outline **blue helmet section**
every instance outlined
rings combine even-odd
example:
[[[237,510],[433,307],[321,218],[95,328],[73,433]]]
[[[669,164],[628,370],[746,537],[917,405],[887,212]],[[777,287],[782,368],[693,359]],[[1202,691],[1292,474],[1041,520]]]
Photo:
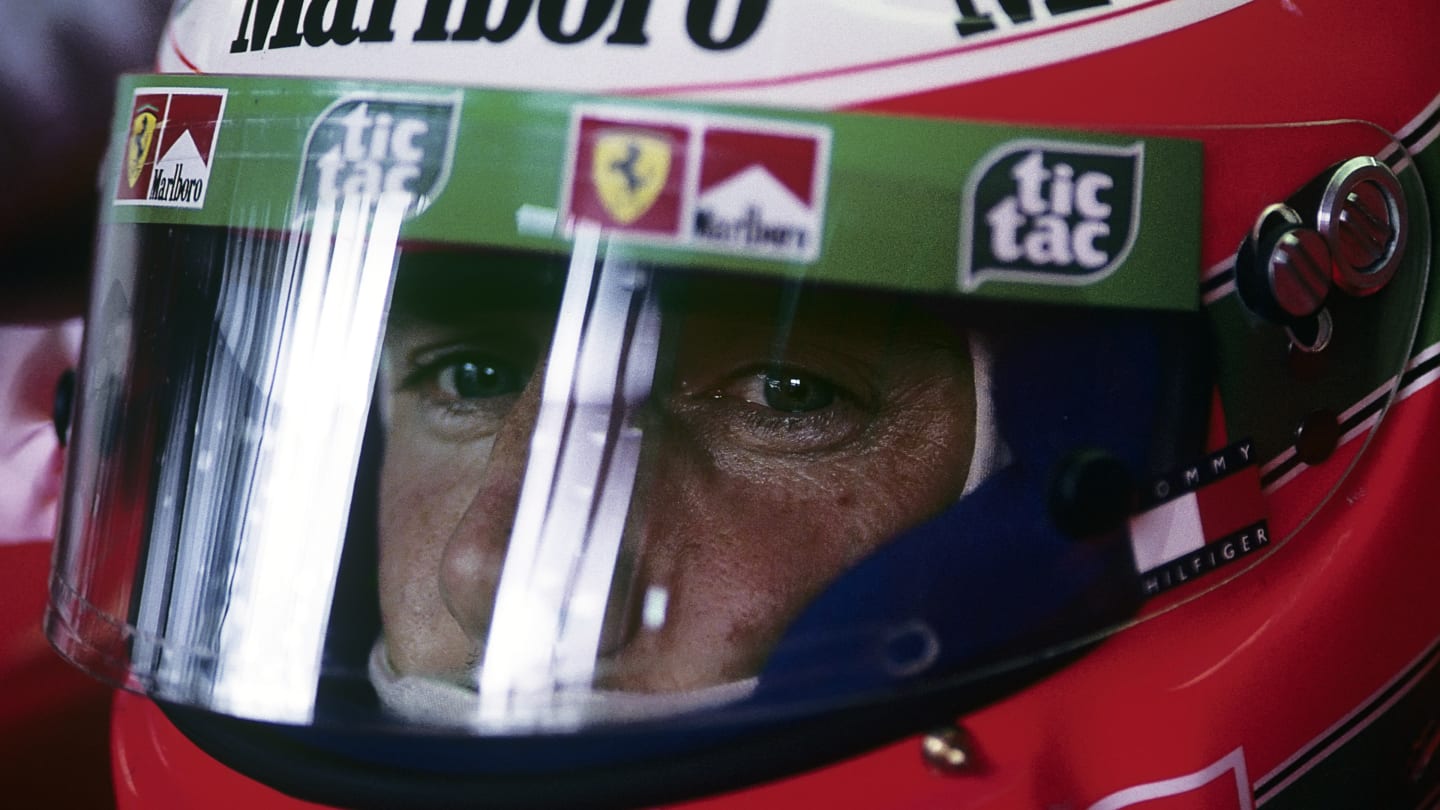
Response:
[[[1183,333],[1192,327],[1178,319],[1111,313],[1054,317],[1030,310],[1024,322],[1000,327],[992,334],[994,425],[1008,453],[1008,464],[938,516],[895,539],[841,576],[793,624],[762,673],[758,699],[768,701],[858,700],[913,685],[945,689],[995,666],[1022,665],[1126,618],[1139,606],[1140,589],[1123,520],[1112,530],[1094,537],[1071,537],[1055,525],[1049,504],[1055,477],[1077,451],[1100,451],[1121,463],[1134,481],[1142,481],[1202,451],[1204,406],[1192,401],[1209,390],[1205,365]]]

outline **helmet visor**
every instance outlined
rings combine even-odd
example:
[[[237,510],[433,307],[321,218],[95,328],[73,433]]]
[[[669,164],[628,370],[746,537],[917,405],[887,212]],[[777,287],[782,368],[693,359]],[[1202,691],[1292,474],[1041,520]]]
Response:
[[[1247,570],[1301,527],[1345,475],[1392,394],[1414,333],[1429,244],[1413,168],[1388,136],[1365,125],[1117,136],[828,114],[790,115],[482,91],[172,77],[131,81],[123,92],[48,632],[62,652],[99,676],[166,701],[255,720],[494,734],[562,731],[675,717],[770,720],[895,694],[952,690],[1077,649]],[[1218,281],[1201,302],[1202,224],[1233,250],[1251,225],[1200,205],[1201,183],[1252,171],[1282,146],[1305,168],[1254,193],[1306,207],[1308,178],[1354,155],[1388,156],[1383,212],[1409,223],[1383,286],[1321,295],[1325,306],[1277,326],[1253,313],[1298,305],[1278,282],[1256,307]],[[1323,455],[1296,440],[1296,425],[1336,433]],[[1295,363],[1302,342],[1322,367]]]

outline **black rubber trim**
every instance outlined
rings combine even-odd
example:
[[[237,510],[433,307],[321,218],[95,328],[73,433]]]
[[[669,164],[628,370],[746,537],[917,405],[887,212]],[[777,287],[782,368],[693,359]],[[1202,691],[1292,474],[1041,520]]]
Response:
[[[237,719],[162,703],[165,714],[186,737],[225,765],[299,799],[358,810],[404,807],[425,810],[464,808],[545,810],[549,808],[601,809],[655,805],[724,792],[806,771],[912,735],[951,725],[957,716],[1015,691],[1065,665],[1080,651],[950,692],[907,697],[759,727],[736,727],[728,742],[696,748],[685,730],[594,731],[577,736],[497,738],[457,737],[441,741],[475,763],[472,772],[460,773],[390,766],[343,756],[332,746],[309,742],[307,730]],[[618,765],[547,767],[546,763],[574,760],[578,750],[611,750],[641,742],[654,751],[658,740],[663,751],[684,749],[684,753],[652,756]],[[496,761],[525,761],[526,773],[496,769]],[[346,737],[346,741],[363,745],[362,736]],[[667,734],[675,745],[663,746]]]

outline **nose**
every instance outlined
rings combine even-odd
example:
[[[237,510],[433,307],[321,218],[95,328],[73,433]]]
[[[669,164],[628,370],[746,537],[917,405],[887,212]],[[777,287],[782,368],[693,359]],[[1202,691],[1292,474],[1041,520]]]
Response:
[[[444,605],[472,641],[482,642],[487,634],[502,566],[514,522],[531,439],[537,416],[544,373],[542,367],[531,376],[520,396],[500,423],[475,495],[448,540],[441,556],[439,570],[439,590]]]

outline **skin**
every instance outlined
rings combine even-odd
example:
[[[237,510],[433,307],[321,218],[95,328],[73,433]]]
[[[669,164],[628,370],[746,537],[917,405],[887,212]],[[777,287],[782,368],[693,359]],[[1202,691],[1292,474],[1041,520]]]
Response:
[[[639,421],[644,433],[644,462],[627,522],[628,589],[612,598],[597,687],[642,692],[684,691],[756,675],[790,621],[836,576],[894,535],[953,503],[963,489],[973,448],[975,405],[970,359],[962,334],[933,313],[879,293],[803,292],[786,331],[777,332],[777,313],[790,311],[783,291],[773,283],[700,280],[663,306],[665,337],[674,346]],[[397,672],[472,684],[515,512],[553,329],[553,309],[539,301],[440,317],[413,317],[399,296],[385,345],[387,431],[380,497],[380,598],[385,640]],[[668,594],[664,621],[655,627],[640,622],[639,596],[657,586]]]

